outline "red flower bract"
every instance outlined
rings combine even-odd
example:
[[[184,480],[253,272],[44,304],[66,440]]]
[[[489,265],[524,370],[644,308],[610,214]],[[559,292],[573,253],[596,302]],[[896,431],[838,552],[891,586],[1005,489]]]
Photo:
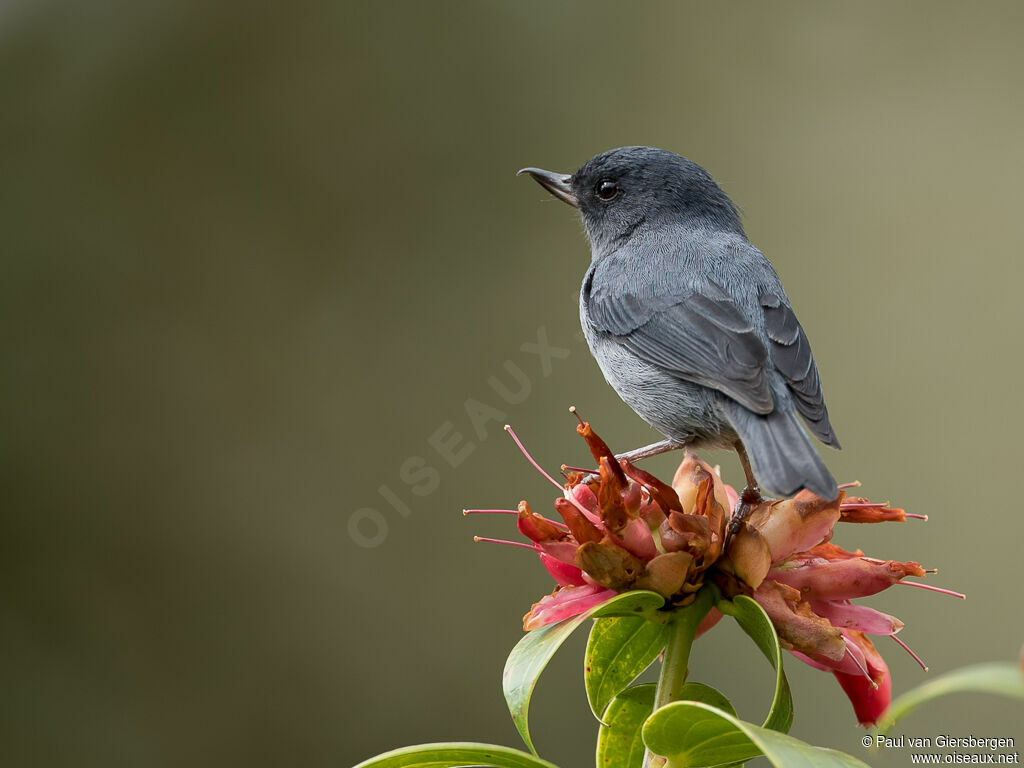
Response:
[[[714,583],[726,598],[745,593],[761,605],[777,630],[781,645],[805,663],[833,673],[852,702],[860,724],[873,725],[889,704],[891,688],[889,669],[867,635],[890,635],[894,638],[904,623],[872,608],[851,602],[901,583],[963,597],[957,593],[902,579],[908,576],[923,577],[927,572],[916,562],[883,561],[845,550],[830,542],[836,522],[869,523],[924,518],[858,497],[824,500],[804,490],[791,499],[763,500],[741,524],[723,550],[729,518],[738,497],[735,490],[723,482],[720,473],[688,451],[669,485],[614,455],[585,421],[576,429],[585,439],[598,466],[594,473],[571,472],[554,507],[562,521],[547,519],[521,501],[518,510],[474,510],[516,514],[518,530],[532,543],[516,545],[535,550],[557,585],[553,593],[536,602],[524,618],[524,629],[531,630],[586,612],[619,592],[637,589],[652,590],[666,599],[666,609],[688,605],[706,582]],[[722,616],[713,609],[697,634],[709,630]]]

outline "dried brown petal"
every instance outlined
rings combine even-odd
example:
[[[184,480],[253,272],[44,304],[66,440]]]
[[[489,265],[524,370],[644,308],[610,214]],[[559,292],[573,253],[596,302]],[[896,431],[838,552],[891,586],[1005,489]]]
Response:
[[[605,587],[621,591],[630,588],[645,572],[645,567],[642,561],[606,537],[601,542],[588,542],[577,548],[575,556],[575,564],[589,575],[599,584]]]
[[[794,559],[822,558],[828,560],[839,560],[863,557],[864,553],[859,549],[852,552],[846,550],[830,542],[825,542],[803,552],[799,552],[794,555]]]
[[[668,525],[674,533],[681,535],[681,540],[686,543],[678,549],[684,548],[705,566],[707,559],[706,555],[712,544],[712,536],[710,523],[706,517],[694,515],[688,515],[678,512],[674,512],[669,516]]]
[[[658,526],[658,532],[663,548],[669,552],[687,550],[691,549],[691,543],[694,538],[694,534],[686,534],[675,531],[671,526],[669,520],[665,520]]]
[[[674,552],[659,555],[647,563],[644,576],[639,579],[634,586],[639,589],[648,589],[657,592],[667,599],[682,589],[693,561],[692,556],[684,552]]]
[[[800,492],[796,497],[759,505],[750,515],[747,520],[748,525],[757,530],[768,547],[772,563],[782,562],[797,552],[805,551],[831,538],[832,530],[840,515],[839,504],[843,494],[830,502],[806,490]]]
[[[614,455],[608,446],[593,430],[589,422],[585,422],[576,428],[578,434],[584,438],[596,462],[600,463],[604,459],[608,459],[613,472],[616,476],[618,483],[623,489],[626,485],[626,478]]]
[[[556,509],[569,529],[572,536],[581,544],[590,541],[600,541],[603,537],[602,532],[574,505],[567,498],[556,498],[554,504]]]
[[[631,519],[622,498],[623,484],[621,484],[612,467],[618,468],[617,464],[613,464],[607,457],[601,457],[599,466],[601,481],[598,496],[601,518],[608,530],[616,533],[622,530]]]
[[[861,497],[850,497],[844,500],[840,518],[841,522],[855,523],[906,522],[906,514],[904,509],[892,508],[885,504],[873,504],[868,499]]]
[[[724,483],[718,475],[707,463],[700,460],[694,454],[687,452],[683,461],[678,468],[673,479],[672,486],[678,495],[684,512],[696,514],[707,513],[697,509],[698,489],[704,480],[710,478],[714,491],[714,497],[722,511],[722,515],[724,520],[726,510],[730,508],[728,495]],[[719,521],[712,519],[712,527],[714,531],[719,531]]]
[[[652,497],[658,504],[666,515],[673,510],[683,511],[679,496],[673,488],[654,476],[632,465],[627,460],[623,460],[619,463],[625,474],[631,479],[647,488]]]
[[[559,541],[568,539],[569,534],[542,516],[532,512],[526,501],[521,501],[519,505],[518,528],[521,533],[535,542]]]
[[[799,591],[768,579],[755,591],[754,598],[762,606],[776,628],[783,646],[814,656],[820,656],[839,662],[846,655],[846,647],[841,632],[826,620],[815,615],[808,604],[800,599]]]
[[[756,590],[762,583],[772,565],[772,558],[769,544],[758,529],[745,521],[731,539],[726,557],[720,563],[719,567],[735,575],[741,582],[752,590]]]

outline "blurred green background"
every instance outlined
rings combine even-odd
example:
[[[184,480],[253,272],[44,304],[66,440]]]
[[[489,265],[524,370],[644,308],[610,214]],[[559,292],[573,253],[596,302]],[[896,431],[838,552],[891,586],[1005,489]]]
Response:
[[[938,673],[972,661],[1015,658],[1024,639],[1019,580],[1022,519],[1019,500],[1024,202],[1024,4],[904,3],[319,2],[273,3],[7,1],[0,6],[0,299],[2,430],[0,434],[0,764],[15,766],[347,766],[378,751],[423,740],[468,739],[518,743],[500,693],[500,668],[530,604],[551,588],[545,573],[523,551],[472,544],[472,536],[510,534],[509,520],[461,517],[463,506],[547,505],[552,493],[499,428],[508,419],[547,468],[586,460],[566,407],[574,403],[617,450],[657,437],[605,385],[578,332],[576,290],[590,255],[573,212],[513,172],[526,164],[569,170],[604,148],[639,143],[668,147],[703,163],[742,207],[749,236],[774,262],[813,342],[843,452],[825,456],[840,480],[861,479],[867,494],[932,516],[929,523],[841,529],[841,545],[941,569],[931,582],[968,592],[966,603],[902,587],[871,601],[907,621],[902,635]],[[596,729],[582,692],[580,638],[550,666],[536,693],[534,735],[542,754],[566,767],[590,765]],[[790,660],[799,736],[885,766],[909,765],[909,752],[866,753],[849,704],[832,678]],[[742,635],[725,622],[696,647],[692,674],[734,696],[742,716],[759,719],[770,697],[768,667]],[[1024,737],[1022,707],[979,695],[941,701],[907,720],[905,733]],[[927,678],[901,650],[883,638],[898,693]],[[543,330],[566,355],[549,363],[521,348]],[[514,387],[507,360],[525,374],[529,391],[509,405],[487,380]],[[502,410],[479,436],[465,413],[467,399]],[[434,448],[459,433],[462,452],[454,468]],[[669,474],[677,457],[660,457],[648,467]],[[726,455],[712,455],[736,481],[739,467]]]

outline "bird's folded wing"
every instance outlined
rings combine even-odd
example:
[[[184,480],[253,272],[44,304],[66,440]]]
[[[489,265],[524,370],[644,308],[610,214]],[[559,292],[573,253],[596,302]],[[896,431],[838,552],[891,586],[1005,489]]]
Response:
[[[771,342],[771,356],[776,369],[782,374],[793,397],[796,407],[813,433],[824,443],[839,448],[838,441],[830,423],[822,392],[818,370],[806,335],[791,308],[781,297],[771,292],[765,291],[760,294],[760,303],[764,312],[766,332]]]
[[[774,403],[765,371],[767,351],[754,329],[722,290],[711,284],[700,290],[690,289],[687,293],[641,299],[625,289],[593,291],[586,299],[589,319],[597,330],[615,335],[620,343],[643,359],[666,369],[681,378],[721,391],[756,413],[766,414],[773,410]]]

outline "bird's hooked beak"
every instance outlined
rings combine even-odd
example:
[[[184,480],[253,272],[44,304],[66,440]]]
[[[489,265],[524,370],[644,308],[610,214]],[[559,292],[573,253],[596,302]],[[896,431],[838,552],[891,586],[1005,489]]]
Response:
[[[557,173],[537,168],[528,167],[518,171],[516,176],[528,174],[552,195],[575,208],[579,208],[579,202],[571,187],[571,176]]]

